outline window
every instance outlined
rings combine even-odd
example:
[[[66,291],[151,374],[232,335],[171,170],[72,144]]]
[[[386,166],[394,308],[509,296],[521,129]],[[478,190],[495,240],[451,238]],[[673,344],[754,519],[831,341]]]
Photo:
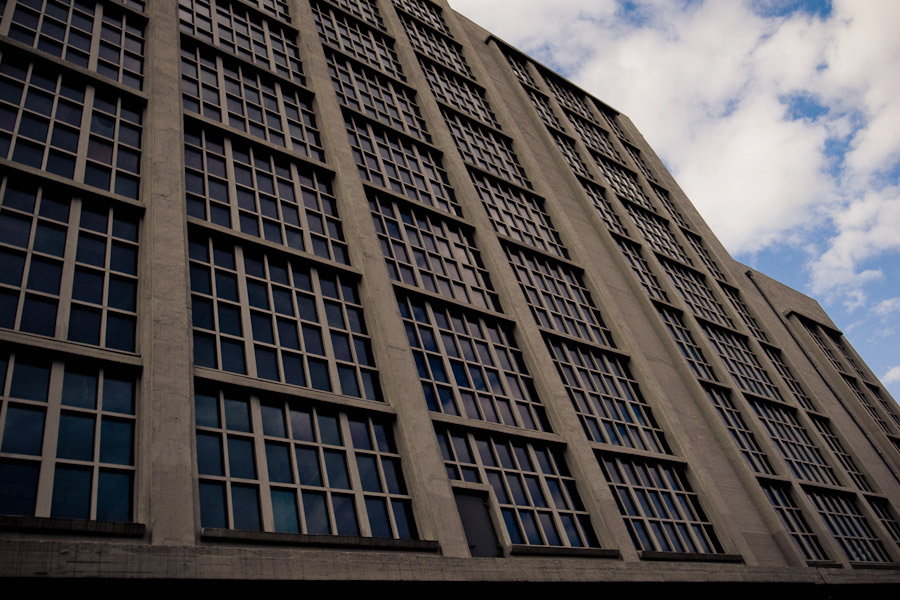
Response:
[[[536,82],[529,71],[527,62],[512,54],[510,52],[504,51],[504,55],[510,68],[521,83],[526,86],[536,89],[538,87]]]
[[[490,486],[510,543],[539,546],[598,547],[599,543],[594,533],[589,516],[579,496],[575,480],[565,463],[562,448],[544,443],[482,433],[469,433],[441,428],[436,432],[449,477],[453,480],[485,484]]]
[[[331,175],[283,156],[230,137],[189,125],[185,128],[185,148],[187,207],[189,215],[263,239],[345,264],[350,262],[333,189]]]
[[[568,258],[568,253],[563,245],[541,198],[495,179],[470,171],[470,176],[487,211],[494,228],[499,235],[509,237],[525,244],[563,258]]]
[[[852,390],[857,399],[863,406],[879,427],[883,431],[888,434],[893,434],[890,426],[872,402],[870,397],[866,394],[855,379],[843,374],[843,378],[848,387]]]
[[[686,252],[671,230],[667,221],[652,213],[630,203],[624,203],[625,208],[640,233],[654,250],[658,252],[688,265],[693,264]]]
[[[545,73],[545,80],[552,93],[563,107],[594,123],[596,119],[583,93],[577,91],[570,85],[566,82],[548,73]]]
[[[492,126],[499,128],[499,124],[486,99],[484,90],[467,79],[454,74],[453,72],[427,60],[419,60],[431,90],[439,101],[455,109]]]
[[[610,134],[593,123],[569,112],[568,116],[571,123],[576,132],[588,148],[595,152],[597,152],[622,162],[621,156],[615,148],[611,139]]]
[[[787,530],[797,549],[807,561],[823,561],[829,558],[817,537],[808,524],[801,510],[797,505],[788,486],[771,483],[766,483],[761,485],[769,501]]]
[[[766,455],[757,442],[755,436],[746,423],[742,414],[732,399],[729,391],[703,383],[703,387],[707,397],[715,409],[732,438],[750,467],[755,473],[774,476],[775,472]]]
[[[782,401],[780,392],[748,344],[746,338],[733,333],[727,330],[704,323],[700,324],[710,343],[714,347],[725,364],[734,381],[740,389],[748,393],[775,400]]]
[[[506,254],[536,320],[541,327],[605,346],[616,347],[610,331],[604,322],[587,289],[584,284],[580,273],[564,265],[506,246]]]
[[[384,25],[380,15],[376,0],[331,0],[332,3],[356,17],[377,28],[384,29]]]
[[[449,111],[443,109],[444,117],[463,160],[472,165],[519,185],[530,189],[531,185],[512,147],[512,141],[505,136]]]
[[[298,83],[304,83],[298,47],[295,42],[296,34],[290,26],[280,26],[229,0],[179,0],[180,29],[219,48]]]
[[[621,514],[637,549],[643,551],[653,551],[687,553],[722,553],[722,548],[717,537],[700,504],[698,496],[687,482],[682,465],[623,456],[598,454],[598,459],[615,497]]]
[[[885,528],[889,533],[894,542],[900,545],[900,523],[895,516],[890,504],[886,499],[874,497],[866,497],[871,507]]]
[[[635,174],[613,162],[601,156],[595,156],[596,162],[614,192],[625,199],[635,203],[652,212],[657,212],[650,200],[639,185]]]
[[[794,476],[807,481],[836,485],[841,485],[835,474],[800,422],[795,412],[787,407],[756,399],[751,397],[750,404],[769,434]]]
[[[758,341],[763,342],[768,342],[767,336],[751,313],[749,309],[742,299],[738,290],[720,282],[720,287],[738,313],[742,320]]]
[[[376,195],[370,200],[370,207],[390,277],[394,280],[422,288],[434,293],[490,310],[500,310],[499,301],[472,237],[471,231],[455,223],[439,219],[422,210],[402,205],[387,198]]]
[[[63,361],[30,353],[0,354],[0,461],[0,514],[106,521],[132,521],[135,478],[136,402],[135,377],[125,368],[88,361]]]
[[[446,25],[443,18],[441,9],[428,0],[394,0],[394,5],[399,8],[435,29],[446,35],[451,35]]]
[[[0,327],[133,352],[136,346],[135,325],[136,321],[138,216],[132,211],[81,200],[62,188],[35,185],[27,181],[14,183],[7,178],[3,180],[2,207],[0,211],[0,259],[5,264],[0,280]],[[60,306],[68,306],[68,323],[57,322]],[[71,231],[76,238],[76,244],[66,244]]]
[[[229,60],[214,52],[201,47],[184,44],[181,51],[182,95],[184,108],[235,128],[276,145],[313,159],[324,161],[324,152],[313,109],[311,96],[305,92]]]
[[[419,53],[469,78],[474,77],[463,54],[462,47],[454,41],[423,26],[401,13],[400,19],[408,35],[413,48]]]
[[[641,172],[647,179],[653,182],[657,181],[657,180],[643,159],[639,150],[627,143],[623,143],[623,145],[628,154]]]
[[[611,231],[627,237],[628,232],[621,220],[605,197],[603,188],[582,180],[580,181],[582,188],[606,226]]]
[[[368,64],[401,81],[405,80],[397,55],[393,48],[393,42],[387,37],[333,10],[324,4],[312,3],[318,33],[324,42]]]
[[[546,125],[557,130],[563,130],[563,126],[555,114],[550,104],[545,96],[541,93],[525,87],[525,90],[535,110]]]
[[[550,431],[548,421],[509,326],[463,310],[403,297],[399,301],[399,308],[421,381],[428,409],[432,411],[533,430]]]
[[[621,357],[560,340],[548,340],[547,344],[568,395],[578,415],[588,439],[592,441],[665,454],[670,453],[663,431],[656,421],[649,405],[643,396],[625,361]]]
[[[784,359],[781,352],[776,348],[763,344],[762,348],[773,364],[779,373],[786,382],[797,400],[805,409],[815,411],[816,408],[812,401],[796,378]]]
[[[820,433],[851,479],[861,490],[870,492],[874,491],[853,458],[835,433],[828,419],[814,415],[810,415],[810,419],[815,427]]]
[[[250,0],[262,10],[288,23],[290,22],[290,15],[287,0]]]
[[[673,284],[695,316],[729,327],[733,327],[733,323],[722,305],[718,300],[702,275],[691,269],[684,267],[667,259],[660,259],[660,263]]]
[[[667,302],[669,301],[666,293],[661,286],[659,281],[643,256],[640,245],[634,243],[620,237],[616,236],[615,240],[621,251],[625,259],[629,264],[637,277],[641,285],[647,293],[650,298]]]
[[[371,344],[353,279],[296,261],[290,261],[274,253],[264,254],[251,249],[192,235],[189,243],[194,335],[194,362],[196,366],[208,367],[350,396],[380,401],[381,395]]]
[[[714,277],[721,281],[725,281],[725,276],[705,247],[701,237],[689,231],[682,229],[682,232],[690,245],[695,251],[700,258],[702,263],[707,267]],[[679,215],[672,206],[670,213],[674,220],[680,224],[682,228],[687,226],[679,220]],[[664,201],[664,205],[671,206],[670,200],[668,205]],[[669,196],[666,196],[667,201]]]
[[[431,140],[418,106],[415,92],[367,68],[326,49],[326,55],[332,80],[339,100],[342,104],[381,122],[427,142]]]
[[[345,122],[351,146],[361,177],[365,180],[411,199],[458,216],[461,211],[449,184],[438,153],[397,135],[375,127],[358,118],[350,117]]]
[[[571,140],[555,132],[551,132],[553,138],[558,149],[569,166],[574,172],[586,178],[593,179],[592,174],[588,171],[587,167],[581,159],[574,145]]]
[[[143,80],[144,52],[144,22],[128,13],[102,3],[62,2],[55,0],[32,0],[28,2],[18,2],[13,13],[9,33],[10,38],[49,53],[81,67],[88,68],[133,88],[141,89]],[[94,36],[94,26],[99,22],[99,36]]]
[[[312,534],[411,539],[417,538],[410,497],[406,488],[389,418],[360,412],[345,412],[299,398],[284,399],[200,386],[195,395],[197,458],[202,527]]]
[[[681,315],[676,311],[667,307],[656,306],[661,319],[671,335],[679,350],[696,377],[713,381],[719,381],[710,364],[697,344],[692,335],[685,325]]]
[[[890,556],[885,549],[881,541],[873,531],[864,515],[859,510],[853,497],[843,493],[814,490],[808,490],[807,494],[816,507],[822,520],[835,538],[850,561],[865,563],[884,563],[891,562]]]
[[[684,229],[690,229],[690,227],[679,210],[678,212],[667,191],[655,185],[651,185],[657,197],[669,213],[671,217],[678,225]],[[713,263],[711,258],[708,262],[704,257],[706,254],[705,249],[701,250],[696,248],[702,248],[702,242],[698,236],[693,235],[686,231],[685,234],[689,241],[695,248],[706,264]],[[725,279],[716,268],[710,267],[712,273],[721,279]]]

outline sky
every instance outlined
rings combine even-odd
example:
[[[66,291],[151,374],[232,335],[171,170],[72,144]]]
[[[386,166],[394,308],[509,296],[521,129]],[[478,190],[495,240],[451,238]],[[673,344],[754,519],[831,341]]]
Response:
[[[450,0],[451,7],[630,117],[731,254],[739,260],[817,299],[894,397],[900,400],[900,34],[900,0]]]

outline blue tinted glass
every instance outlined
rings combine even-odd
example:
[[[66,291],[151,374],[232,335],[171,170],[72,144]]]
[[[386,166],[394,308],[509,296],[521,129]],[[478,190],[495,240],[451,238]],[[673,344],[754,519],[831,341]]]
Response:
[[[192,322],[193,326],[208,329],[214,329],[213,306],[212,301],[197,297],[192,297]]]
[[[283,408],[281,405],[268,405],[264,404],[260,406],[264,433],[271,436],[283,437],[287,436],[285,428]]]
[[[249,403],[245,400],[230,397],[226,397],[224,401],[225,408],[226,424],[227,428],[232,430],[239,431],[248,432],[252,431],[250,417],[250,412]]]
[[[111,248],[110,267],[112,270],[135,275],[137,270],[137,250],[135,246],[121,244],[114,241]]]
[[[98,304],[102,304],[104,276],[102,271],[91,270],[80,268],[76,268],[74,276],[72,295],[74,299]]]
[[[9,284],[18,287],[21,283],[25,260],[25,255],[15,252],[11,252],[4,249],[0,249],[0,264],[4,265],[3,269],[0,269],[0,283]]]
[[[132,465],[134,461],[133,452],[133,423],[129,421],[123,421],[104,417],[101,424],[100,462],[127,465]]]
[[[380,538],[391,538],[392,534],[385,500],[380,498],[366,498],[365,503],[371,531],[373,537]]]
[[[324,355],[324,349],[320,329],[317,327],[313,327],[306,325],[302,327],[303,332],[304,344],[306,351],[313,354]]]
[[[117,412],[127,414],[134,414],[134,381],[130,379],[116,377],[108,372],[104,376],[104,381],[103,392],[104,396],[103,403],[103,410],[113,412]]]
[[[538,529],[533,513],[529,511],[520,511],[519,515],[529,544],[534,545],[542,545],[542,541]]]
[[[67,229],[43,223],[38,223],[36,230],[33,248],[37,251],[62,257],[64,253],[67,231]]]
[[[327,534],[331,533],[328,517],[328,513],[326,505],[325,497],[322,493],[307,492],[303,491],[302,497],[304,508],[304,514],[306,522],[307,533],[312,534]]]
[[[218,307],[219,330],[223,333],[236,336],[242,336],[240,312],[235,306],[219,302]]]
[[[296,453],[301,485],[323,486],[323,482],[319,462],[319,457],[318,452],[314,449],[302,447],[296,447]]]
[[[105,239],[81,233],[78,239],[76,258],[78,262],[103,267],[105,266],[106,243]]]
[[[86,519],[90,518],[91,474],[91,470],[71,467],[57,466],[55,471],[51,509],[51,516],[59,518]]]
[[[364,491],[383,492],[377,467],[376,460],[373,456],[367,455],[357,455],[357,463],[359,471],[359,475],[362,485]]]
[[[301,356],[284,352],[282,354],[282,361],[284,372],[285,382],[293,385],[306,386],[306,379],[304,371],[303,360]]]
[[[233,516],[234,526],[235,529],[251,530],[260,530],[259,502],[257,488],[252,486],[233,485],[231,489],[232,493]]]
[[[35,296],[27,295],[23,305],[20,326],[21,330],[42,335],[51,336],[55,334],[57,311],[57,302],[55,301]]]
[[[244,374],[246,370],[244,358],[244,345],[226,340],[221,340],[222,364],[223,370]]]
[[[342,445],[342,439],[337,416],[319,412],[317,416],[320,440],[323,443],[337,445]]]
[[[331,386],[327,363],[320,360],[310,358],[308,360],[308,364],[310,375],[310,383],[313,388],[326,391],[331,391]]]
[[[103,210],[93,209],[87,206],[83,206],[80,217],[80,227],[102,233],[106,233],[108,224],[108,210]]]
[[[195,332],[193,338],[193,342],[194,364],[199,366],[215,368],[216,364],[215,339],[211,336],[200,334]]]
[[[280,444],[266,443],[266,452],[268,469],[269,481],[288,483],[293,482],[291,468],[289,447],[284,444]]]
[[[40,401],[46,401],[50,374],[50,363],[34,363],[23,360],[17,360],[14,367],[10,393],[11,397]]]
[[[354,500],[351,496],[333,495],[332,500],[337,531],[339,535],[359,536],[359,530]]]
[[[219,427],[219,421],[218,400],[216,396],[199,393],[195,393],[195,418],[197,426],[215,427]]]
[[[273,334],[271,319],[268,315],[253,312],[251,315],[251,319],[253,335],[254,340],[267,343],[273,343],[274,339]]]
[[[190,267],[191,290],[205,294],[211,294],[211,286],[209,269],[203,266],[192,264]]]
[[[390,493],[401,494],[405,494],[406,490],[404,485],[400,467],[398,460],[389,458],[383,458],[381,462],[387,487]]]
[[[109,282],[108,297],[108,303],[110,307],[131,311],[135,311],[136,286],[134,280],[125,279],[117,277],[111,277]]]
[[[257,371],[257,376],[264,379],[279,380],[279,375],[277,363],[277,357],[275,351],[257,347],[255,351]]]
[[[132,506],[132,474],[127,472],[109,471],[103,471],[99,472],[97,507],[97,520],[126,522],[131,520]]]
[[[215,275],[216,285],[216,295],[221,298],[233,301],[238,301],[236,280],[233,275],[217,270]]]
[[[39,215],[62,222],[67,222],[69,217],[69,201],[60,199],[50,198],[45,194],[41,200]]]
[[[135,320],[131,317],[113,313],[109,313],[107,319],[106,344],[108,347],[129,352],[134,351],[135,343]]]
[[[8,406],[1,450],[7,452],[21,454],[40,455],[43,439],[44,413],[43,409],[14,405]]]
[[[411,506],[408,501],[391,500],[398,537],[401,539],[410,539],[415,538],[416,534]]]
[[[64,413],[60,418],[59,433],[57,447],[57,458],[63,458],[90,461],[93,457],[94,435],[94,416],[85,416],[77,414],[68,414]]]
[[[0,461],[0,514],[7,515],[17,515],[30,516],[34,515],[39,467],[37,463],[25,463]]]
[[[198,432],[196,440],[197,446],[198,471],[200,474],[213,475],[224,475],[224,471],[222,454],[221,439],[219,435]]]
[[[271,494],[275,531],[289,533],[299,533],[299,521],[297,511],[297,504],[295,492],[291,490],[286,490],[272,489]]]
[[[256,468],[252,441],[248,439],[229,436],[227,441],[229,462],[229,476],[247,479],[256,479]]]
[[[352,419],[348,419],[352,442],[354,448],[366,450],[373,450],[369,434],[367,421],[362,421],[350,418]]]
[[[350,488],[345,457],[343,452],[331,451],[325,451],[325,462],[328,475],[328,481],[329,487],[335,488],[346,489]]]
[[[341,392],[346,395],[350,396],[359,397],[360,393],[358,382],[356,376],[356,371],[353,367],[338,366],[338,375],[341,387]]]
[[[71,308],[68,336],[69,340],[95,345],[99,345],[101,315],[101,311],[74,306]]]
[[[200,482],[201,526],[211,528],[227,528],[225,493],[224,485],[210,482]]]
[[[502,515],[512,544],[523,544],[523,539],[519,527],[516,521],[514,511],[510,509],[502,509]]]
[[[310,412],[306,410],[291,409],[289,414],[293,439],[305,441],[315,441],[312,423],[312,418]]]

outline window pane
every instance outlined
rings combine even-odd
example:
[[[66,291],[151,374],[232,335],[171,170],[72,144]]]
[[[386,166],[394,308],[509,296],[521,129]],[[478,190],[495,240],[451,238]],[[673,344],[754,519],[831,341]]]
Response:
[[[91,477],[91,470],[72,467],[57,466],[54,478],[51,512],[51,516],[59,518],[88,519],[90,515]]]
[[[283,490],[273,489],[271,494],[275,527],[275,531],[279,532],[294,533],[299,533],[299,525],[296,496],[293,490]]]
[[[101,471],[99,475],[97,506],[97,520],[126,522],[132,520],[132,474],[127,472],[107,471]]]
[[[90,372],[71,369],[67,368],[65,373],[63,386],[62,399],[62,403],[65,405],[92,409],[96,408],[98,378],[96,372]]]
[[[10,405],[7,410],[1,451],[20,454],[40,455],[43,441],[44,413],[43,409],[14,405]]]
[[[256,530],[260,530],[259,502],[257,488],[252,486],[233,485],[232,488],[232,497],[234,529]]]
[[[201,524],[202,527],[216,528],[227,528],[225,493],[224,485],[210,482],[200,482]]]
[[[60,418],[59,433],[57,447],[57,457],[61,458],[90,461],[93,457],[94,435],[94,417],[74,414],[63,414]]]
[[[34,515],[39,467],[37,463],[29,463],[0,461],[0,514],[7,515],[19,515],[30,516]]]
[[[134,464],[133,449],[133,432],[134,426],[132,422],[106,418],[104,417],[101,424],[100,462],[128,465]]]

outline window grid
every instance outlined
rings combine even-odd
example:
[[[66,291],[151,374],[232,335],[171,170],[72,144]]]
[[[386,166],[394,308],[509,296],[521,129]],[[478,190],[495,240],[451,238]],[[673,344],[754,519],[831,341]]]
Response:
[[[858,361],[854,357],[852,352],[844,341],[843,336],[827,330],[826,335],[838,350],[846,363],[850,364],[861,380],[870,380],[866,373],[863,372]]]
[[[783,401],[781,394],[760,362],[749,346],[746,339],[734,333],[702,322],[701,327],[712,345],[716,350],[737,385],[743,391],[763,397],[779,401]]]
[[[651,270],[647,261],[643,258],[640,246],[624,239],[616,237],[615,240],[620,248],[624,257],[631,267],[648,296],[653,299],[669,302],[668,296],[661,286],[659,281]]]
[[[355,285],[344,276],[233,245],[193,234],[189,241],[195,365],[234,372],[319,390],[380,401],[381,393],[371,347]]]
[[[610,130],[618,135],[623,141],[628,139],[628,137],[618,123],[618,113],[613,112],[611,109],[601,106],[595,103],[595,106],[605,122],[605,123]]]
[[[422,68],[432,92],[439,101],[486,123],[495,127],[500,128],[496,118],[490,107],[483,90],[469,81],[438,65],[427,60],[419,60]]]
[[[450,32],[443,18],[441,9],[428,0],[394,0],[394,5],[444,34],[450,36]]]
[[[505,250],[511,266],[539,326],[604,346],[615,347],[610,330],[604,322],[579,273],[558,263],[506,246]]]
[[[558,102],[565,108],[592,122],[597,122],[583,94],[574,90],[566,83],[552,75],[545,73],[545,81]]]
[[[179,13],[181,30],[251,62],[301,84],[305,83],[295,34],[290,27],[280,27],[228,0],[179,0]]]
[[[262,10],[282,20],[287,23],[290,23],[290,14],[288,4],[286,0],[249,0],[252,2]]]
[[[872,563],[886,563],[892,561],[881,541],[872,530],[866,518],[859,510],[853,497],[842,493],[808,490],[807,495],[815,505],[820,516],[851,562]]]
[[[260,74],[254,69],[225,61],[213,51],[184,44],[181,51],[182,99],[185,110],[199,114],[304,156],[321,161],[325,160],[321,137],[317,127],[311,98],[305,93]]]
[[[259,397],[202,386],[195,395],[197,454],[202,527],[273,531],[284,533],[410,539],[417,537],[409,496],[402,475],[401,460],[393,439],[392,424],[387,418],[340,411],[297,398]]]
[[[570,399],[588,438],[592,441],[665,454],[671,454],[664,433],[654,417],[651,408],[643,396],[625,361],[619,357],[560,340],[548,341],[548,347]]]
[[[715,409],[744,458],[755,473],[774,476],[775,472],[765,452],[760,448],[755,436],[748,426],[742,414],[731,398],[728,391],[704,384],[703,387],[707,397]]]
[[[461,210],[442,166],[440,154],[396,135],[381,130],[359,119],[350,117],[345,122],[351,146],[361,178],[411,199],[458,216]]]
[[[711,365],[707,360],[702,351],[685,325],[679,313],[671,308],[656,306],[658,312],[664,324],[671,334],[674,341],[693,372],[697,377],[713,381],[719,381]]]
[[[330,176],[304,165],[208,130],[188,125],[185,130],[185,149],[187,209],[189,215],[260,238],[345,264],[349,264],[349,257]]]
[[[63,190],[29,183],[17,184],[6,178],[0,213],[0,256],[4,267],[0,281],[0,327],[49,336],[63,336],[72,341],[129,352],[135,351],[138,217],[126,210],[82,202]],[[68,325],[60,328],[57,322],[61,314],[69,316]],[[67,244],[70,229],[75,239],[75,244]]]
[[[876,407],[872,403],[870,399],[864,392],[855,379],[846,375],[842,375],[845,382],[853,392],[857,399],[863,406],[879,427],[883,431],[888,434],[894,434],[890,426],[884,419]]]
[[[322,40],[401,81],[405,80],[402,68],[390,38],[355,21],[347,18],[325,5],[313,3],[312,7],[317,29]]]
[[[794,475],[798,478],[808,481],[833,485],[841,485],[836,475],[810,437],[805,428],[799,421],[795,412],[791,408],[752,398],[749,402]]]
[[[628,232],[620,219],[604,196],[603,188],[584,181],[580,181],[583,189],[609,230],[624,236],[628,236]]]
[[[513,339],[510,327],[461,310],[412,299],[400,298],[399,308],[420,377],[427,406],[431,411],[533,430],[550,431],[549,423],[526,368],[521,352]]]
[[[92,105],[92,114],[84,178],[86,184],[136,199],[139,194],[139,183],[143,108],[125,99],[107,95],[99,90],[95,90]]]
[[[400,13],[400,19],[409,38],[413,49],[419,53],[471,79],[473,75],[463,54],[462,47],[457,43],[438,33],[423,27],[417,22]]]
[[[655,185],[651,185],[657,197],[669,213],[672,219],[681,227],[685,230],[691,229],[689,225],[679,210],[675,206],[671,199],[669,193],[665,190]],[[704,257],[708,255],[699,237],[689,231],[684,232],[689,241],[695,248],[707,266],[716,264],[710,257],[708,261]],[[723,277],[716,266],[710,266],[710,270],[718,277],[724,280],[724,275]]]
[[[690,245],[695,251],[703,263],[716,278],[721,281],[727,280],[724,275],[716,263],[703,244],[702,238],[691,232],[683,229],[681,230]],[[670,212],[674,219],[681,224],[682,228],[687,226],[678,220],[677,214],[673,208]]]
[[[630,171],[601,156],[595,156],[596,162],[603,174],[609,182],[614,192],[622,197],[635,203],[652,212],[657,212],[649,199],[638,184],[636,176]]]
[[[505,58],[510,68],[521,83],[532,88],[536,88],[539,86],[530,73],[526,62],[508,52],[503,52]]]
[[[748,307],[741,298],[738,290],[724,284],[720,283],[720,287],[745,324],[759,342],[769,342],[768,337],[750,312]]]
[[[703,318],[724,326],[733,327],[733,323],[722,305],[717,299],[703,276],[692,270],[665,259],[660,259],[660,263],[669,278],[695,316]]]
[[[446,110],[442,110],[444,117],[459,151],[464,161],[485,170],[494,175],[502,177],[519,185],[530,189],[531,185],[512,147],[512,142],[493,131]]]
[[[568,258],[568,254],[551,219],[544,206],[543,200],[498,180],[470,171],[470,176],[487,211],[491,222],[498,234],[515,239],[527,245],[563,258]]]
[[[880,404],[883,410],[892,420],[896,427],[900,428],[900,416],[897,411],[896,403],[890,401],[883,396],[878,386],[872,384],[866,383],[866,387],[870,394],[875,397]]]
[[[59,2],[55,0],[31,0],[18,2],[12,16],[8,36],[13,39],[120,82],[132,88],[141,89],[143,81],[144,51],[144,29],[141,20],[102,3],[90,4],[82,2]],[[94,36],[95,27],[100,31]]]
[[[578,493],[576,482],[568,468],[561,448],[537,442],[514,439],[483,433],[472,433],[441,428],[436,433],[449,477],[453,480],[472,482],[490,485],[505,527],[506,536],[510,543],[539,546],[600,547],[588,515]]]
[[[804,319],[801,322],[812,337],[819,348],[835,369],[842,373],[849,373],[848,369],[839,361],[828,344],[827,345],[819,330],[819,326],[812,322]]]
[[[889,533],[896,544],[900,545],[900,523],[894,515],[889,502],[884,498],[866,497],[873,511],[879,519],[884,527]]]
[[[529,88],[524,88],[535,110],[538,114],[545,125],[559,130],[563,130],[563,125],[554,113],[552,108],[546,97],[542,94]]]
[[[329,0],[334,4],[349,13],[370,25],[385,30],[384,24],[377,6],[377,0]]]
[[[105,521],[129,522],[134,520],[135,448],[136,425],[135,380],[119,367],[100,368],[90,361],[54,360],[36,355],[26,357],[21,354],[0,354],[0,510],[0,514]]]
[[[425,141],[430,141],[431,137],[419,109],[415,93],[394,83],[389,79],[351,61],[344,58],[337,53],[326,50],[330,74],[339,100],[342,104],[390,126],[403,131]]]
[[[558,134],[551,132],[557,147],[571,169],[578,174],[589,179],[593,179],[593,175],[588,171],[587,167],[581,159],[573,143],[566,138]]]
[[[622,517],[638,550],[689,553],[721,553],[722,549],[712,526],[701,507],[698,496],[691,488],[685,476],[683,467],[642,458],[598,454],[598,460],[613,491]]]
[[[614,146],[609,134],[604,130],[593,123],[571,113],[567,113],[570,122],[577,133],[586,146],[595,151],[615,159],[621,161],[621,156]]]
[[[828,555],[806,520],[802,511],[796,503],[788,486],[771,483],[762,483],[762,487],[770,503],[775,510],[797,549],[806,561],[824,561],[829,559]]]
[[[424,211],[402,205],[387,198],[375,196],[369,202],[378,237],[391,279],[421,288],[440,295],[490,310],[500,311],[500,305],[471,233],[458,225],[435,217]]]
[[[828,419],[814,415],[810,415],[810,419],[815,427],[825,440],[827,444],[852,480],[862,491],[874,492],[867,479],[835,433]]]
[[[689,265],[694,264],[670,229],[667,221],[650,212],[628,203],[624,205],[626,210],[641,234],[653,249],[669,257]]]
[[[813,411],[817,410],[814,404],[792,372],[787,364],[783,359],[782,353],[778,350],[766,345],[762,345],[763,350],[772,362],[776,369],[788,385],[794,396],[803,408]]]
[[[656,182],[657,180],[643,159],[639,150],[627,143],[623,143],[623,146],[641,173],[651,182]]]

